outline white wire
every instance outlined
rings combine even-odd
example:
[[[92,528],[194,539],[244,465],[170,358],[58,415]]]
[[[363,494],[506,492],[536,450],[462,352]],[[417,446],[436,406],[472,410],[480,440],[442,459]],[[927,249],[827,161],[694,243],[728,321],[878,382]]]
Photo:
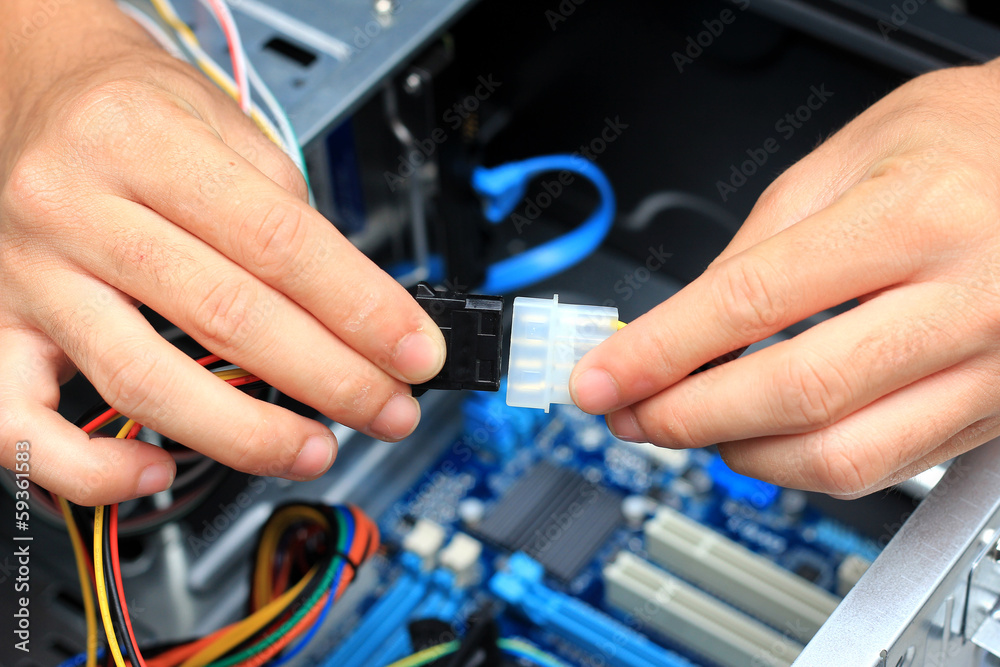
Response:
[[[253,116],[256,121],[264,126],[267,133],[279,140],[281,148],[297,166],[309,185],[308,173],[300,143],[288,117],[283,108],[254,67],[248,57],[245,61],[249,81],[280,127],[276,127],[256,104],[252,105]],[[173,39],[156,19],[126,0],[118,0],[118,5],[124,12],[135,20],[172,54],[181,59],[195,62],[204,69],[211,70],[212,75],[223,80],[233,89],[237,89],[237,85],[231,76],[210,56],[195,42],[178,33]],[[176,9],[170,0],[162,0],[170,12],[176,15]],[[309,200],[311,205],[316,206],[311,187],[309,187]],[[177,44],[178,39],[191,56],[186,56]],[[210,10],[206,0],[199,0]]]
[[[197,63],[202,69],[211,70],[212,75],[226,82],[231,89],[236,90],[237,86],[232,77],[210,56],[203,50],[199,44],[188,39],[182,34],[177,34],[176,37],[191,56],[181,58]],[[257,105],[253,105],[254,119],[265,127],[266,133],[278,139],[283,150],[288,153],[293,149],[285,145],[285,139],[281,133]],[[153,22],[159,29],[159,24],[154,19],[124,0],[119,0],[119,4],[130,8],[136,12],[145,15],[146,19]],[[162,0],[170,12],[176,15],[176,9],[170,0]]]
[[[233,68],[239,93],[239,103],[244,113],[250,114],[252,101],[249,81],[248,60],[242,41],[241,34],[227,3],[222,0],[202,0],[202,4],[206,6],[219,23],[228,39],[232,39]]]
[[[296,165],[310,186],[309,191],[310,204],[315,206],[315,202],[309,182],[308,173],[300,143],[289,118],[283,108],[256,69],[243,49],[242,40],[237,44],[241,53],[242,64],[250,83],[277,123],[281,138],[284,144],[283,149]],[[212,11],[210,3],[215,4],[220,0],[200,0],[203,6]]]
[[[183,60],[188,60],[175,41],[159,23],[154,19],[143,11],[124,0],[118,0],[117,4],[120,10],[135,21],[153,37],[156,42],[176,58]]]
[[[281,105],[270,90],[249,59],[247,59],[247,66],[251,84],[277,122],[278,126],[281,131],[286,153],[293,161],[305,179],[308,188],[310,205],[315,208],[315,202],[301,145],[289,118]]]
[[[310,46],[342,62],[349,61],[354,51],[350,45],[319,30],[269,5],[262,3],[257,0],[226,0],[239,12],[252,17],[258,21],[278,31],[294,37],[298,41]]]

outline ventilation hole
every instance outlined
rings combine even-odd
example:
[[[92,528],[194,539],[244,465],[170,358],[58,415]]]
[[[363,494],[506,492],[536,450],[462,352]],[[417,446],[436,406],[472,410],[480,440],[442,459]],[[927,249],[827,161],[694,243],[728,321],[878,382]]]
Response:
[[[302,67],[309,67],[318,59],[316,54],[302,47],[280,37],[276,37],[265,43],[264,48],[279,54],[297,63]]]

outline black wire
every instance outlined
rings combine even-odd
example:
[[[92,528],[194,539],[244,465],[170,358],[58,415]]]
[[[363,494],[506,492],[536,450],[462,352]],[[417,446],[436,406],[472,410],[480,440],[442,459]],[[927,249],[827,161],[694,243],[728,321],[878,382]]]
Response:
[[[110,546],[110,507],[105,507],[106,516],[102,529],[102,542],[104,555],[103,562],[108,600],[111,611],[111,621],[120,642],[124,644],[127,656],[132,666],[137,667],[141,664],[138,659],[138,649],[128,631],[121,599],[123,592],[118,589],[114,572]]]
[[[83,413],[74,423],[77,427],[81,428],[88,423],[92,421],[111,408],[106,402],[101,401]]]

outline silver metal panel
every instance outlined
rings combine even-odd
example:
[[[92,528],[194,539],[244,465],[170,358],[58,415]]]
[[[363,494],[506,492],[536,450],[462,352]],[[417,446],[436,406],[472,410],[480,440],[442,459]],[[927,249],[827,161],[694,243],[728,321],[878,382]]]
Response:
[[[982,650],[962,637],[967,614],[978,615],[966,606],[973,564],[992,548],[1000,515],[1000,440],[995,440],[958,458],[937,486],[909,518],[899,517],[905,523],[855,588],[849,594],[796,661],[794,667],[828,667],[835,665],[858,667],[906,667],[928,665],[955,667],[980,664]]]
[[[333,124],[344,118],[378,88],[378,84],[392,74],[450,24],[464,10],[473,4],[472,0],[235,0],[231,3],[248,53],[275,94],[285,107],[302,143],[306,145]],[[311,65],[304,67],[268,49],[264,46],[278,35],[316,54],[317,58]],[[215,51],[220,60],[226,58],[225,52]],[[271,10],[270,17],[261,11],[261,6]]]

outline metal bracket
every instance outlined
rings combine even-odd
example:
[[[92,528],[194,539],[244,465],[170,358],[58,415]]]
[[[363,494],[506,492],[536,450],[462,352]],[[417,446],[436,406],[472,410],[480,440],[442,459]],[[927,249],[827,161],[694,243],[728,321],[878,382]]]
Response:
[[[984,534],[983,539],[988,545],[979,555],[973,564],[969,575],[963,631],[965,638],[996,656],[1000,656],[1000,540],[991,530],[988,535]]]

